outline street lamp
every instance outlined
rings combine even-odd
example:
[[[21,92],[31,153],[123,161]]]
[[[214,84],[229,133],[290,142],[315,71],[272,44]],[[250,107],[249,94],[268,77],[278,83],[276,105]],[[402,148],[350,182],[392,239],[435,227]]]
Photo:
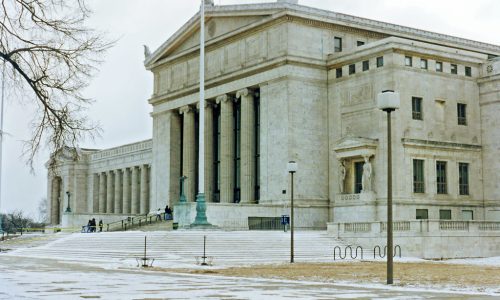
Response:
[[[71,211],[70,204],[70,195],[71,197],[70,191],[66,191],[66,192],[68,199],[68,205],[66,211],[68,213],[72,212]]]
[[[394,111],[400,107],[400,98],[399,93],[389,90],[385,90],[377,95],[377,107],[381,110],[387,112],[387,284],[393,284],[393,238],[392,193],[392,160],[391,137],[391,112]]]
[[[291,246],[290,263],[294,263],[294,202],[293,204],[294,196],[294,192],[293,188],[294,188],[293,182],[293,178],[294,174],[297,170],[297,163],[294,161],[289,161],[287,165],[287,169],[288,171],[291,175],[291,212],[290,217],[291,241]]]

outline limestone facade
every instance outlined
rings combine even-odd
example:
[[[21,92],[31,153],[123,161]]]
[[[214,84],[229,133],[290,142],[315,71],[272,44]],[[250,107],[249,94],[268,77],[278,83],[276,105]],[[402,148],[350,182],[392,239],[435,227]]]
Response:
[[[286,171],[287,161],[297,161],[299,168],[295,175],[294,198],[298,209],[296,226],[304,228],[326,228],[327,223],[378,222],[386,219],[386,115],[376,108],[376,94],[384,90],[395,90],[401,94],[401,108],[393,114],[393,163],[394,215],[396,220],[435,219],[500,221],[500,190],[496,178],[500,168],[496,153],[499,147],[500,77],[500,46],[492,45],[297,5],[294,1],[280,1],[276,3],[206,7],[206,107],[198,107],[199,37],[199,15],[195,15],[168,40],[145,60],[145,67],[154,74],[153,94],[149,101],[153,108],[153,137],[141,151],[101,156],[105,151],[88,150],[87,159],[73,161],[64,165],[64,175],[49,177],[49,196],[51,200],[53,220],[59,219],[64,205],[58,202],[60,191],[68,190],[68,179],[75,187],[82,185],[73,201],[81,210],[112,214],[138,214],[167,205],[175,206],[179,199],[181,176],[185,176],[185,194],[194,219],[194,203],[197,191],[198,165],[199,109],[205,109],[205,192],[209,222],[223,227],[244,229],[249,227],[249,217],[278,217],[289,212],[290,175]],[[341,161],[345,169],[339,173]]]

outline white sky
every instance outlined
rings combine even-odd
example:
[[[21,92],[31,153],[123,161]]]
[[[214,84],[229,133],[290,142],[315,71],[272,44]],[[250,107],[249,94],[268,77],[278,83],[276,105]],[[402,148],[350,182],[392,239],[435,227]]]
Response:
[[[143,66],[143,44],[148,45],[153,52],[158,47],[199,10],[199,0],[110,0],[106,1],[90,0],[90,7],[94,10],[94,14],[89,22],[90,26],[108,32],[110,37],[119,39],[115,47],[109,51],[99,73],[86,91],[86,95],[97,100],[88,113],[91,119],[100,123],[103,130],[102,136],[94,141],[80,144],[84,148],[106,148],[151,138],[152,134],[152,123],[149,114],[151,108],[147,101],[152,92],[152,76]],[[492,0],[459,1],[455,0],[421,0],[417,1],[389,0],[299,0],[299,4],[437,32],[500,45],[500,1]],[[30,174],[30,170],[21,158],[22,140],[27,140],[30,134],[31,106],[20,106],[14,99],[6,99],[4,130],[11,135],[4,138],[3,166],[0,211],[9,212],[15,209],[21,209],[36,218],[38,202],[46,196],[46,172],[44,165],[49,156],[47,152],[40,153],[35,164],[35,175]],[[215,0],[216,5],[265,2],[273,2],[273,0]]]

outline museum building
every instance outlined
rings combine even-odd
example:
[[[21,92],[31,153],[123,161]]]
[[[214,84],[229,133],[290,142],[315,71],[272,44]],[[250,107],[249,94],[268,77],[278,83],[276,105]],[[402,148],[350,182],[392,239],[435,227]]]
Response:
[[[450,220],[439,224],[437,230],[460,229],[471,221],[481,221],[477,230],[500,231],[500,187],[498,182],[500,135],[500,46],[470,40],[299,5],[296,0],[283,0],[272,3],[218,6],[206,0],[205,107],[198,107],[200,15],[196,14],[154,52],[145,51],[145,68],[154,74],[154,89],[148,103],[152,105],[153,139],[104,150],[80,149],[64,149],[53,155],[48,166],[55,162],[57,167],[48,172],[48,196],[52,224],[72,225],[85,223],[91,216],[110,222],[177,204],[180,196],[180,178],[184,177],[184,192],[189,208],[189,218],[194,220],[198,172],[198,136],[204,134],[205,152],[204,183],[208,222],[223,228],[246,229],[288,213],[290,206],[290,175],[287,171],[287,161],[297,161],[298,169],[294,176],[295,227],[307,229],[328,229],[338,233],[384,231],[387,201],[387,128],[385,113],[377,108],[376,97],[381,91],[394,90],[400,94],[401,107],[392,114],[393,188],[395,231],[413,230],[413,222],[424,220]],[[200,108],[205,112],[204,133],[198,131]],[[427,221],[427,231],[433,230]]]

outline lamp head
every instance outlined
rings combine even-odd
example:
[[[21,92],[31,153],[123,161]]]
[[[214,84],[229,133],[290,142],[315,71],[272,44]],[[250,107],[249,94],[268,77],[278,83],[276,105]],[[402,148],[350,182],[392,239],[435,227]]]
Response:
[[[69,197],[70,195],[70,191],[66,191],[67,196]]]
[[[295,173],[297,171],[298,167],[296,162],[294,161],[289,161],[287,165],[287,169],[289,173]]]
[[[377,107],[381,110],[389,112],[400,108],[400,96],[398,92],[395,92],[391,90],[386,90],[384,91],[383,91],[377,95]]]

